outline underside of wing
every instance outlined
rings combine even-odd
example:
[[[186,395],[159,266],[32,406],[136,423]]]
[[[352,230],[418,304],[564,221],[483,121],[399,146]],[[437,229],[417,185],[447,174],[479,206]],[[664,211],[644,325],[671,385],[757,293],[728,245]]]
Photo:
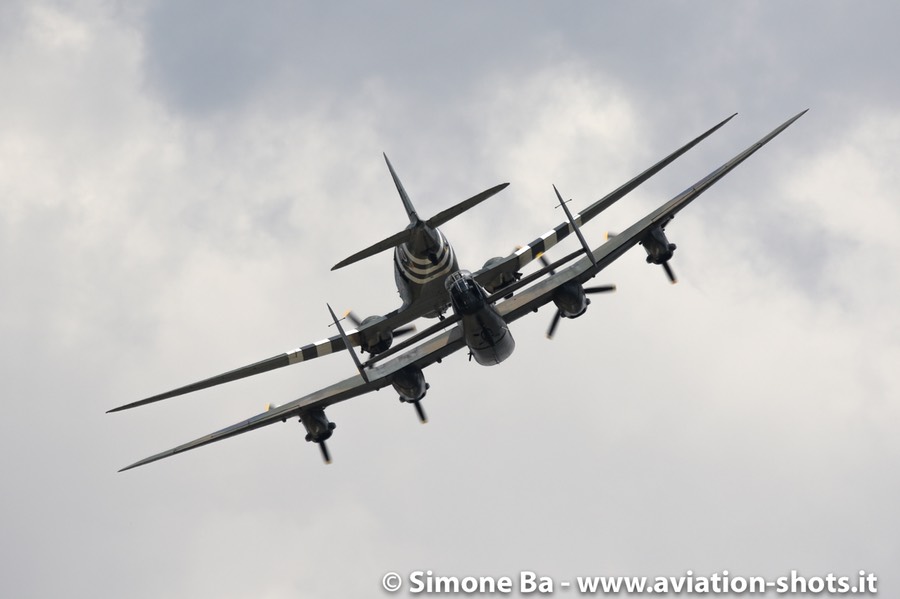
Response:
[[[149,404],[234,381],[326,355],[342,351],[347,348],[340,334],[290,350],[286,352],[246,366],[241,367],[162,393],[110,409],[107,413],[117,412]],[[394,310],[380,319],[367,325],[347,331],[347,337],[352,345],[359,346],[367,338],[377,339],[384,335],[385,331],[392,331],[416,319],[423,310]]]
[[[676,214],[750,156],[778,135],[807,111],[803,111],[789,120],[712,172],[621,233],[614,236],[592,251],[592,260],[586,255],[570,266],[523,290],[498,305],[498,311],[509,323],[552,301],[555,290],[563,284],[573,281],[583,284],[617,259],[628,250],[644,240],[654,228],[665,226]]]
[[[510,274],[518,271],[571,234],[574,230],[568,221],[560,224],[507,257],[475,273],[476,280],[492,292],[502,288],[498,282]],[[642,184],[732,119],[736,115],[731,115],[650,167],[644,171],[580,212],[576,217],[576,223],[580,226],[585,224]]]
[[[359,374],[349,378],[225,428],[136,462],[120,470],[124,471],[266,426],[315,411],[320,411],[333,404],[377,390],[390,384],[395,374],[404,369],[411,366],[422,369],[440,360],[465,346],[461,329],[457,326],[380,366],[373,368],[367,376],[368,382]]]

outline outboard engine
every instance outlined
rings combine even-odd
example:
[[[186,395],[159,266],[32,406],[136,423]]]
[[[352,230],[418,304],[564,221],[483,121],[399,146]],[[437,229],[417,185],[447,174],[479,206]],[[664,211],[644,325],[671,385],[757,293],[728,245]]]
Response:
[[[647,259],[647,263],[662,264],[672,258],[677,245],[669,242],[661,226],[657,226],[649,231],[645,237],[640,242],[648,254]]]
[[[393,374],[391,381],[392,385],[399,395],[399,400],[404,403],[412,403],[421,422],[426,424],[427,418],[420,403],[430,386],[426,382],[422,369],[414,364],[411,364]]]
[[[325,441],[331,437],[336,424],[328,420],[324,413],[324,409],[318,409],[302,412],[299,417],[307,432],[305,439],[308,442],[314,442],[319,444],[325,462],[330,464],[331,460]]]
[[[650,230],[640,241],[647,253],[646,262],[654,264],[661,265],[672,283],[676,283],[676,278],[668,262],[673,256],[676,245],[668,241],[663,229],[664,223]]]

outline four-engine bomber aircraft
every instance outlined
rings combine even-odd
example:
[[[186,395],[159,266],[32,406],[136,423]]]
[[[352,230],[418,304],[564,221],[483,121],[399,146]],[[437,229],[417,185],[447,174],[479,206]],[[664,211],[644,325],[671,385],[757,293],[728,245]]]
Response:
[[[581,233],[579,219],[572,216],[558,191],[557,196],[566,214],[569,226],[579,239],[581,248],[526,277],[514,281],[491,293],[475,274],[455,270],[443,281],[453,314],[412,338],[361,363],[353,349],[353,343],[331,311],[344,347],[348,350],[358,370],[356,375],[278,407],[273,406],[263,413],[211,434],[137,462],[121,470],[126,470],[277,422],[298,417],[307,431],[306,439],[319,445],[326,463],[331,460],[325,443],[331,436],[336,425],[325,416],[324,409],[335,403],[392,385],[402,401],[413,403],[421,420],[426,420],[420,403],[429,389],[422,370],[465,346],[479,364],[488,365],[500,363],[512,354],[516,346],[508,324],[552,301],[562,317],[574,318],[584,313],[587,306],[584,284],[636,244],[643,245],[651,263],[665,264],[672,256],[674,245],[668,242],[664,230],[678,212],[803,115],[803,111],[663,205],[595,249],[591,249]]]
[[[505,188],[507,182],[489,189],[424,221],[420,218],[386,155],[387,165],[411,223],[402,231],[334,265],[333,270],[394,247],[394,278],[403,303],[400,308],[382,316],[371,316],[359,322],[358,328],[347,331],[346,338],[351,344],[372,355],[386,351],[391,345],[394,337],[408,330],[403,326],[420,317],[442,316],[451,303],[443,282],[449,274],[459,269],[452,246],[437,227]],[[218,375],[112,409],[110,413],[159,401],[258,374],[346,349],[345,337],[337,335]],[[521,277],[519,270],[574,231],[567,220],[505,258],[491,258],[473,277],[491,293],[507,288]],[[721,127],[736,115],[731,115],[579,213],[575,221],[582,226],[647,180]]]

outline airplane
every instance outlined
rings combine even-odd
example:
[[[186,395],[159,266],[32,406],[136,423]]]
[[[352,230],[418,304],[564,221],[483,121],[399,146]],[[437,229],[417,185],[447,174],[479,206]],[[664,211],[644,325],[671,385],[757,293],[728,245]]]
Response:
[[[410,332],[414,328],[404,326],[420,317],[441,317],[450,305],[450,297],[443,284],[445,277],[459,269],[453,248],[438,227],[452,218],[473,207],[506,187],[508,183],[497,185],[423,221],[419,216],[386,154],[385,160],[409,219],[409,224],[404,230],[376,243],[336,264],[332,271],[394,247],[394,279],[403,302],[400,308],[380,316],[370,316],[361,320],[348,312],[347,316],[356,323],[356,328],[347,331],[346,338],[336,335],[236,369],[111,409],[108,413],[134,408],[309,360],[346,349],[346,341],[373,356],[388,350],[397,336]],[[508,256],[491,258],[473,276],[490,294],[508,287],[521,278],[520,270],[575,231],[567,220]],[[732,114],[580,212],[575,219],[579,227],[594,218],[730,121],[737,114]]]
[[[325,409],[334,404],[391,385],[399,395],[401,402],[413,403],[421,421],[426,419],[420,403],[429,388],[422,370],[465,347],[478,364],[490,366],[502,362],[512,355],[515,345],[509,324],[553,301],[563,317],[575,318],[585,313],[586,303],[584,284],[638,243],[643,245],[649,257],[674,251],[662,231],[678,213],[722,178],[805,114],[804,110],[643,218],[594,249],[590,248],[580,230],[580,225],[569,211],[559,192],[553,189],[581,246],[574,252],[493,293],[488,292],[472,273],[461,271],[452,272],[443,282],[454,314],[394,347],[361,363],[334,312],[328,307],[341,338],[357,369],[356,375],[280,406],[271,406],[264,412],[246,420],[126,466],[121,472],[256,429],[297,417],[306,429],[306,441],[318,444],[325,462],[330,464],[331,458],[326,442],[337,426],[325,416]],[[401,351],[417,343],[408,352]]]

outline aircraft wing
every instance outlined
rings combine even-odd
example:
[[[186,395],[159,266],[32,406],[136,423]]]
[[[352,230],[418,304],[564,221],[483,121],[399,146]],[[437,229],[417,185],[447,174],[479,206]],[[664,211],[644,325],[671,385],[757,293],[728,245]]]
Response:
[[[803,111],[786,122],[671,200],[591,252],[593,260],[585,255],[572,264],[497,304],[497,310],[507,322],[511,322],[551,301],[555,289],[569,281],[586,282],[639,242],[654,227],[663,226],[696,198],[803,115]],[[465,346],[461,325],[454,325],[433,338],[390,360],[367,371],[367,381],[359,374],[236,424],[127,466],[122,471],[139,466],[297,416],[307,410],[324,408],[335,403],[373,391],[389,385],[393,374],[410,364],[425,368]]]
[[[495,264],[482,269],[474,274],[476,281],[486,287],[501,276],[515,273],[573,232],[571,225],[567,220]],[[684,145],[641,173],[580,212],[575,218],[579,227],[586,223],[629,193],[732,119],[735,113]]]
[[[424,368],[466,346],[460,326],[455,326],[407,353],[399,356],[381,366],[376,367],[367,372],[368,383],[359,374],[220,430],[174,448],[149,457],[121,469],[120,472],[127,470],[266,426],[299,416],[304,411],[314,409],[322,409],[333,404],[377,390],[389,385],[393,374],[411,364]]]
[[[143,399],[110,409],[107,413],[116,412],[156,402],[255,375],[344,350],[346,346],[340,334],[290,350],[284,353],[193,383]],[[347,330],[347,337],[352,345],[360,346],[360,332],[379,330],[395,329],[416,319],[426,310],[418,310],[414,304],[411,309],[391,311],[383,319],[368,326]],[[431,308],[426,306],[421,308]]]
[[[339,334],[326,339],[296,348],[275,356],[152,396],[110,409],[107,413],[125,410],[175,397],[266,372],[340,351],[346,348],[344,341]],[[488,269],[483,269],[475,274],[476,281],[486,286],[498,276],[516,272],[551,247],[569,235],[573,230],[566,221]],[[721,127],[736,115],[732,115],[683,146],[617,189],[579,213],[575,221],[581,226],[623,197]],[[410,322],[434,308],[430,306],[418,306],[414,304],[404,309],[398,309],[385,315],[384,319],[362,328],[347,330],[347,337],[353,346],[360,346],[360,333],[393,330]],[[488,191],[496,193],[502,186]],[[442,217],[443,213],[433,218]]]
[[[582,284],[590,279],[636,244],[652,229],[658,226],[664,227],[675,215],[736,167],[807,112],[804,110],[781,125],[757,142],[627,229],[611,238],[592,252],[594,261],[585,256],[572,265],[531,286],[499,304],[496,309],[507,322],[511,322],[551,301],[554,290],[564,283],[574,280]]]

